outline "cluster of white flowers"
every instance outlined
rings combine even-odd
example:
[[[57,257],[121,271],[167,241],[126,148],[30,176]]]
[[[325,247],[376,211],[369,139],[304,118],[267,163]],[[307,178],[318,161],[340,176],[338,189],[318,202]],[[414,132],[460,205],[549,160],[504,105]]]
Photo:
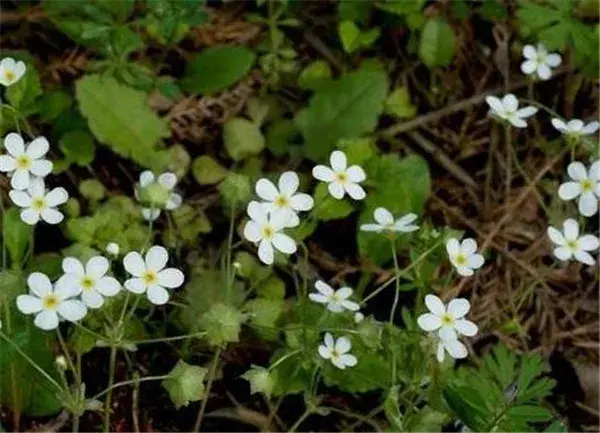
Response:
[[[146,293],[148,300],[156,305],[165,304],[170,297],[165,288],[173,289],[183,285],[184,275],[179,269],[173,268],[164,269],[168,260],[168,254],[165,248],[153,245],[147,252],[144,260],[138,252],[129,252],[123,260],[124,269],[134,277],[125,281],[124,287],[114,276],[107,275],[110,269],[110,261],[102,256],[91,257],[85,264],[73,257],[64,258],[62,264],[63,275],[53,284],[45,274],[37,272],[30,274],[27,281],[30,293],[17,296],[17,307],[23,314],[36,314],[34,324],[42,330],[51,330],[58,327],[60,320],[75,322],[82,320],[90,309],[98,309],[104,304],[105,298],[117,295],[123,288],[135,294]],[[112,244],[114,248],[118,249],[118,245]]]
[[[179,207],[182,202],[182,197],[173,191],[177,183],[177,178],[175,174],[170,172],[166,172],[156,177],[152,172],[147,170],[140,174],[139,183],[139,187],[134,190],[136,199],[141,202],[146,207],[142,207],[142,215],[146,221],[155,221],[159,216],[162,209],[169,210],[173,210]]]

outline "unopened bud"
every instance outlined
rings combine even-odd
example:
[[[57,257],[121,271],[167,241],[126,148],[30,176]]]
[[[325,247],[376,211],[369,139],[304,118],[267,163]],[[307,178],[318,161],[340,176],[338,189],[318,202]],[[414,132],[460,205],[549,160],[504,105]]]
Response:
[[[119,255],[120,248],[118,244],[113,242],[110,243],[106,245],[106,252],[110,255],[115,257]]]
[[[68,364],[66,359],[64,356],[60,355],[61,356],[56,357],[55,362],[56,367],[60,370],[67,370],[68,368]]]

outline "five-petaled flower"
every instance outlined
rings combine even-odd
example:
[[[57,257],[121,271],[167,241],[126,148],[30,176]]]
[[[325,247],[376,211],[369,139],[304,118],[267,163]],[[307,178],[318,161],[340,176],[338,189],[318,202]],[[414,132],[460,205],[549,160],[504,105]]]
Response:
[[[357,303],[349,300],[353,292],[351,288],[347,287],[343,287],[335,291],[331,286],[320,280],[315,283],[315,287],[318,293],[310,293],[309,298],[313,301],[319,303],[326,304],[327,309],[332,312],[341,312],[345,310],[354,311],[358,311],[360,307]]]
[[[328,189],[330,194],[337,199],[342,199],[346,193],[355,200],[361,200],[365,198],[366,194],[364,189],[358,184],[366,179],[366,175],[364,171],[360,166],[356,165],[347,166],[347,159],[345,153],[336,149],[330,156],[330,161],[331,167],[320,165],[315,166],[312,171],[313,176],[318,180],[328,183]]]
[[[438,335],[442,340],[453,339],[457,339],[459,334],[467,336],[474,336],[478,331],[477,325],[468,320],[464,319],[470,308],[469,300],[462,298],[454,299],[450,301],[447,308],[439,297],[430,294],[425,297],[425,303],[430,312],[420,315],[417,320],[418,325],[424,330],[429,332],[438,331]]]
[[[274,261],[274,249],[286,254],[292,254],[296,252],[296,244],[292,238],[280,232],[286,227],[286,215],[283,213],[275,213],[269,214],[266,208],[260,202],[252,201],[247,208],[247,213],[251,219],[247,221],[244,227],[244,237],[248,240],[254,243],[258,243],[258,255],[260,260],[267,265],[271,265]]]
[[[524,74],[529,75],[535,74],[542,80],[548,80],[552,74],[552,68],[556,68],[561,64],[562,60],[561,55],[554,53],[549,53],[543,43],[538,43],[537,47],[530,45],[525,45],[523,49],[523,55],[526,60],[521,65],[521,69]]]
[[[282,213],[287,227],[294,227],[299,225],[299,218],[297,212],[310,210],[313,206],[313,199],[310,195],[302,193],[297,193],[299,185],[299,179],[297,174],[292,171],[286,171],[279,178],[277,187],[269,180],[264,178],[259,180],[255,186],[256,193],[261,199],[266,200],[262,204],[269,213]]]
[[[45,137],[38,137],[26,146],[23,139],[18,133],[8,133],[3,141],[8,154],[0,156],[0,171],[8,173],[11,178],[11,187],[17,190],[26,190],[30,185],[31,176],[44,177],[52,171],[53,165],[51,162],[43,158],[46,154],[49,148],[49,144]]]
[[[418,218],[416,214],[412,213],[407,214],[395,220],[391,212],[382,207],[377,207],[374,212],[374,218],[377,224],[364,224],[360,226],[360,230],[380,233],[385,232],[391,233],[398,232],[406,233],[418,230],[419,226],[412,224]]]
[[[146,207],[142,207],[142,214],[145,220],[150,221],[156,220],[161,213],[161,209],[172,210],[178,208],[182,202],[181,196],[173,191],[177,183],[177,178],[175,174],[170,172],[163,173],[157,177],[150,171],[145,171],[140,174],[139,184],[140,188],[135,190],[136,198],[142,202]]]
[[[83,263],[72,257],[63,258],[62,267],[64,273],[55,284],[57,288],[65,285],[70,286],[78,291],[81,295],[81,300],[90,308],[100,308],[104,302],[104,297],[110,297],[115,295],[121,290],[121,285],[114,277],[106,276],[110,266],[109,261],[104,257],[100,256],[96,256],[89,259],[84,267]]]
[[[179,269],[173,268],[165,268],[169,257],[167,250],[161,246],[153,246],[148,249],[144,259],[139,252],[130,252],[123,258],[123,264],[125,268],[134,278],[128,279],[124,284],[125,289],[133,293],[138,294],[146,293],[148,300],[156,305],[162,305],[168,302],[169,298],[169,292],[164,288],[173,289],[179,287],[183,284],[185,276]]]
[[[568,219],[563,222],[563,232],[553,227],[548,227],[548,235],[550,239],[556,246],[554,250],[554,255],[563,262],[574,258],[578,261],[584,264],[591,265],[595,265],[595,259],[587,252],[597,250],[599,246],[599,238],[590,234],[579,236],[579,224],[573,219]]]
[[[459,275],[464,276],[471,276],[474,274],[474,270],[479,269],[484,263],[484,257],[476,252],[477,250],[477,243],[474,239],[470,238],[465,239],[461,242],[454,238],[450,238],[446,243],[446,249],[450,260]]]
[[[64,217],[62,213],[54,208],[68,201],[68,193],[64,188],[60,187],[55,188],[47,193],[44,182],[42,178],[33,178],[27,191],[12,190],[8,193],[11,199],[18,207],[24,208],[21,212],[20,216],[22,221],[30,225],[35,225],[41,219],[50,224],[57,224],[61,222]]]
[[[589,217],[595,215],[598,211],[598,206],[600,198],[600,160],[596,160],[590,167],[588,171],[581,162],[576,161],[569,164],[567,168],[568,175],[572,180],[564,183],[560,185],[558,192],[559,197],[563,200],[572,200],[579,197],[578,206],[579,212],[584,216]]]
[[[573,119],[566,122],[558,118],[552,118],[551,122],[555,129],[562,133],[566,135],[577,139],[583,136],[593,135],[600,127],[600,123],[597,121],[593,121],[585,125],[582,120],[578,119]]]
[[[1,84],[7,87],[18,82],[22,78],[26,71],[26,64],[22,61],[15,61],[13,58],[7,57],[0,60],[0,84]]]
[[[30,290],[30,294],[24,295],[19,295],[16,300],[18,309],[25,314],[36,314],[34,324],[39,328],[45,330],[49,330],[57,328],[59,323],[59,318],[74,322],[81,320],[87,314],[87,308],[82,302],[73,298],[79,294],[78,290],[75,286],[67,285],[57,285],[53,287],[51,282],[45,274],[39,272],[35,272],[28,275],[27,283]]]
[[[356,365],[358,360],[355,356],[348,353],[351,349],[351,342],[349,338],[345,337],[341,337],[334,341],[333,337],[330,333],[326,333],[324,339],[324,343],[318,347],[318,353],[323,359],[330,360],[334,366],[340,369],[344,369],[347,367],[351,367]]]
[[[486,101],[490,108],[490,114],[495,117],[508,122],[513,126],[519,128],[524,128],[528,126],[525,119],[535,114],[539,110],[535,107],[529,106],[519,109],[518,107],[519,103],[517,98],[512,94],[507,94],[502,99],[492,96],[487,96]]]

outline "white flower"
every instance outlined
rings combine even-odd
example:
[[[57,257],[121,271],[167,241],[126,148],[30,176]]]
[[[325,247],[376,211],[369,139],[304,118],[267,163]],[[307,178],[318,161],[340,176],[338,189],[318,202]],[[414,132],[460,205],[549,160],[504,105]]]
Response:
[[[430,312],[420,315],[417,320],[418,325],[425,331],[431,332],[438,331],[438,336],[442,339],[457,339],[458,334],[469,336],[474,336],[478,331],[477,325],[470,321],[463,318],[468,312],[470,308],[469,300],[462,298],[454,299],[450,301],[447,308],[438,296],[428,294],[425,298],[425,303]]]
[[[82,262],[72,257],[67,257],[63,259],[62,266],[64,273],[55,284],[57,288],[65,285],[69,286],[81,294],[81,300],[90,308],[100,308],[104,302],[104,297],[110,297],[115,295],[120,291],[121,287],[120,283],[114,278],[106,275],[109,269],[110,265],[108,260],[101,256],[96,256],[89,259],[84,267]]]
[[[169,299],[169,293],[165,288],[173,289],[181,286],[184,281],[184,275],[179,269],[173,268],[165,268],[169,257],[166,249],[161,246],[151,246],[145,256],[145,261],[138,252],[130,252],[124,257],[123,262],[125,269],[136,278],[128,279],[123,286],[132,293],[140,294],[146,292],[148,298],[153,304],[160,305],[165,304]]]
[[[541,80],[548,80],[551,76],[551,68],[556,68],[561,64],[562,60],[561,55],[554,53],[549,53],[543,43],[538,43],[537,48],[532,45],[525,45],[523,49],[523,55],[526,60],[521,65],[522,72],[527,75],[536,74]]]
[[[47,193],[43,179],[34,177],[31,181],[27,191],[12,190],[8,193],[11,199],[18,207],[25,208],[21,212],[20,216],[22,221],[30,225],[35,225],[41,219],[50,224],[57,224],[61,222],[64,217],[62,213],[54,208],[68,201],[69,197],[67,191],[61,187],[55,188]]]
[[[360,308],[358,304],[352,301],[348,300],[354,291],[348,287],[343,287],[337,290],[335,290],[323,281],[320,280],[315,283],[315,287],[319,293],[310,293],[308,298],[317,303],[326,304],[328,310],[332,312],[341,312],[345,310],[356,311]]]
[[[518,109],[518,99],[512,94],[507,94],[501,100],[493,96],[487,96],[486,101],[490,108],[490,114],[503,120],[507,121],[514,126],[520,128],[524,128],[528,125],[524,119],[533,115],[539,110],[531,105],[520,109]]]
[[[49,149],[49,144],[45,137],[38,137],[26,146],[22,137],[16,133],[8,133],[4,140],[4,146],[9,154],[0,156],[0,171],[8,173],[11,177],[11,186],[17,190],[26,190],[30,185],[30,176],[44,177],[52,171],[53,165],[51,162],[43,158]]]
[[[119,245],[117,243],[111,242],[109,243],[108,243],[105,250],[106,250],[107,254],[112,255],[110,256],[116,257],[119,255],[120,249]]]
[[[394,216],[386,209],[382,207],[377,207],[374,212],[374,218],[377,224],[364,224],[360,226],[361,231],[375,232],[379,233],[384,232],[401,232],[406,233],[418,230],[418,225],[411,224],[417,219],[417,215],[413,213],[407,214],[396,220],[394,220]]]
[[[566,182],[560,185],[558,192],[559,197],[563,200],[572,200],[579,197],[578,204],[579,213],[587,217],[595,215],[598,211],[598,203],[600,199],[600,160],[596,160],[590,167],[588,171],[581,162],[576,161],[569,164],[567,171],[572,181]]]
[[[566,135],[577,137],[585,136],[594,134],[600,127],[600,123],[596,121],[590,122],[589,124],[585,125],[583,121],[579,119],[572,119],[565,123],[564,121],[558,118],[552,118],[551,121],[552,124],[557,130]]]
[[[475,270],[481,267],[484,263],[484,257],[480,254],[476,253],[477,249],[477,243],[474,239],[470,238],[465,239],[461,242],[454,238],[447,240],[446,248],[449,258],[457,273],[463,276],[472,276]]]
[[[563,222],[563,233],[553,227],[548,227],[548,235],[552,242],[557,246],[554,250],[554,254],[559,260],[564,261],[570,260],[574,257],[579,262],[589,265],[595,265],[595,260],[587,251],[597,250],[599,246],[599,238],[590,234],[579,236],[579,224],[573,219],[568,219]]]
[[[445,352],[447,352],[452,358],[457,359],[462,359],[467,357],[468,353],[466,346],[457,339],[453,338],[448,339],[444,339],[437,337],[437,352],[436,357],[439,363],[443,362],[445,358]]]
[[[7,57],[0,60],[0,84],[7,86],[14,84],[22,78],[26,71],[26,64],[22,61],[15,61],[13,58]]]
[[[260,260],[267,265],[271,265],[274,260],[274,248],[279,251],[286,254],[291,254],[295,253],[297,248],[294,241],[291,237],[279,232],[286,227],[285,215],[281,213],[268,214],[267,209],[260,203],[253,201],[247,206],[247,212],[251,219],[246,224],[244,228],[244,237],[248,240],[254,243],[258,243],[258,255]]]
[[[363,169],[357,165],[353,165],[347,168],[347,159],[344,152],[338,150],[331,152],[330,159],[331,168],[324,165],[318,165],[313,168],[312,173],[315,178],[328,183],[328,189],[331,195],[337,199],[342,199],[346,193],[355,200],[361,200],[365,198],[366,194],[364,189],[358,184],[366,179],[366,175]]]
[[[87,308],[80,300],[70,299],[78,295],[78,289],[68,285],[64,285],[53,287],[48,277],[44,274],[37,272],[30,274],[27,281],[30,291],[30,295],[19,295],[16,300],[18,309],[25,314],[36,314],[34,324],[39,328],[45,330],[49,330],[57,328],[59,323],[59,318],[74,322],[81,320],[87,314]]]
[[[156,178],[154,174],[150,171],[145,171],[140,174],[140,178],[139,182],[142,192],[140,192],[136,189],[135,193],[137,199],[146,202],[151,203],[153,207],[142,207],[142,214],[145,220],[150,221],[156,220],[160,214],[162,208],[169,210],[173,210],[179,207],[182,203],[182,199],[180,195],[173,192],[177,182],[177,178],[175,174],[170,172],[163,173]]]
[[[346,337],[341,337],[335,341],[330,333],[326,333],[324,339],[324,344],[318,347],[318,353],[323,359],[330,360],[333,364],[335,366],[340,369],[344,369],[347,367],[351,367],[357,365],[357,358],[353,355],[347,353],[351,348],[351,341]]]
[[[284,214],[284,218],[288,227],[296,227],[299,223],[297,212],[310,210],[313,206],[313,198],[307,194],[301,193],[296,193],[299,185],[299,179],[297,174],[292,171],[287,171],[280,176],[278,183],[279,189],[269,180],[264,178],[259,180],[255,186],[256,194],[262,199],[266,201],[262,203],[269,213],[279,212]]]
[[[354,322],[358,324],[364,320],[364,314],[359,311],[360,312],[356,312],[354,316]]]

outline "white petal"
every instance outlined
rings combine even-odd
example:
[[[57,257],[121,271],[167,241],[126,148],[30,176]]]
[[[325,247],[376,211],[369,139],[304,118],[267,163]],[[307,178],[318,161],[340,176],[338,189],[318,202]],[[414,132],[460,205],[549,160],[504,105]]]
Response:
[[[425,296],[425,303],[430,312],[436,315],[442,315],[446,313],[446,309],[443,303],[440,298],[434,295],[429,294]]]
[[[460,251],[464,254],[468,256],[476,252],[477,250],[477,242],[472,238],[466,238],[461,242],[460,247]]]
[[[298,176],[295,172],[291,171],[287,171],[282,174],[279,179],[278,184],[280,192],[288,196],[292,196],[297,190],[299,185],[299,180]]]
[[[265,240],[262,240],[259,245],[258,252],[259,259],[264,263],[268,265],[272,264],[274,260],[274,251],[272,246],[270,242]]]
[[[341,306],[345,309],[351,311],[358,311],[360,308],[360,306],[356,303],[352,301],[346,300],[345,300],[341,302]]]
[[[130,252],[125,255],[123,260],[123,264],[126,271],[131,274],[137,277],[141,277],[146,270],[146,265],[141,255],[137,252]]]
[[[587,171],[585,165],[578,161],[576,161],[569,164],[567,168],[567,172],[572,179],[576,181],[579,181],[587,179]]]
[[[338,150],[336,150],[331,153],[330,158],[330,164],[332,169],[337,172],[346,170],[347,165],[347,161],[345,153]]]
[[[508,118],[508,120],[512,126],[519,128],[525,128],[527,127],[527,123],[522,119],[515,116],[512,116]]]
[[[340,354],[342,353],[346,353],[351,350],[351,342],[349,338],[345,337],[341,337],[339,338],[338,338],[335,344],[335,348]]]
[[[529,117],[537,113],[538,109],[532,106],[528,106],[523,108],[516,111],[516,116],[522,118]]]
[[[591,165],[588,171],[588,178],[593,181],[600,182],[600,160],[597,160]]]
[[[100,308],[104,303],[104,299],[102,295],[95,291],[86,291],[82,293],[81,298],[82,302],[88,307],[94,309]]]
[[[465,316],[468,312],[470,308],[470,304],[468,300],[464,298],[458,298],[450,301],[447,308],[447,312],[455,319],[459,319]]]
[[[331,357],[331,352],[327,347],[323,345],[319,345],[318,350],[319,355],[324,359],[330,359]]]
[[[340,362],[346,366],[351,367],[356,365],[357,363],[357,358],[353,355],[349,354],[345,354],[340,357]]]
[[[31,173],[35,175],[40,177],[44,177],[48,175],[52,171],[53,165],[51,161],[45,160],[35,160],[32,164],[30,169]]]
[[[52,291],[52,284],[49,278],[45,274],[38,272],[34,272],[28,275],[27,284],[31,292],[41,298],[51,293]]]
[[[332,295],[334,292],[333,288],[321,280],[318,280],[315,284],[315,288],[322,294],[328,297]]]
[[[362,182],[366,179],[366,175],[364,171],[361,166],[355,165],[351,165],[346,171],[349,181],[352,182],[357,183]]]
[[[13,157],[6,155],[0,155],[0,171],[5,172],[10,172],[16,169],[16,161]]]
[[[295,212],[286,210],[285,209],[272,213],[270,217],[270,225],[276,232],[281,230],[286,227],[292,227],[299,224],[299,220]]]
[[[21,220],[27,224],[32,225],[36,225],[40,218],[40,213],[32,209],[24,209],[20,214],[20,216]]]
[[[447,340],[443,342],[445,349],[449,352],[450,356],[456,359],[462,359],[467,357],[468,353],[466,346],[458,340]]]
[[[42,219],[49,224],[59,224],[64,219],[64,215],[59,211],[55,209],[51,208],[47,208],[43,210],[42,209],[41,215],[40,213]]]
[[[265,178],[258,180],[255,186],[255,191],[258,196],[264,200],[271,201],[275,200],[279,194],[279,192],[275,186],[270,180]]]
[[[28,189],[29,194],[33,197],[44,197],[46,193],[44,179],[39,177],[32,177],[34,178],[30,179],[30,183]]]
[[[43,330],[49,330],[56,329],[59,323],[58,316],[56,312],[52,310],[53,311],[43,311],[37,314],[34,321],[34,325]]]
[[[324,340],[325,346],[328,348],[333,349],[335,345],[334,342],[333,337],[328,331],[325,335]]]
[[[318,303],[325,304],[329,302],[329,297],[323,295],[318,293],[310,293],[309,295],[309,299],[313,301]]]
[[[473,269],[467,266],[455,266],[455,268],[458,274],[462,276],[469,277],[473,275],[474,273]]]
[[[473,254],[467,258],[467,266],[473,269],[478,269],[483,266],[485,260],[483,256],[479,254]]]
[[[394,223],[394,218],[391,212],[386,209],[382,207],[379,207],[375,209],[374,214],[374,218],[376,222],[383,226],[390,225]]]
[[[156,305],[163,305],[167,303],[169,299],[169,292],[159,285],[155,285],[148,288],[147,293],[147,297],[150,302]]]
[[[537,52],[534,46],[528,44],[523,47],[523,56],[527,59],[537,59]]]
[[[140,294],[145,292],[147,288],[147,286],[143,279],[139,278],[133,278],[126,281],[125,281],[124,285],[125,289],[131,292],[136,294]]]
[[[554,127],[554,128],[563,133],[568,132],[567,129],[565,122],[558,118],[553,118],[552,117],[551,122]]]
[[[343,186],[350,197],[356,200],[361,200],[365,198],[366,197],[366,193],[363,188],[359,185],[355,183],[348,183]]]
[[[244,227],[244,237],[251,242],[255,243],[261,240],[262,236],[260,226],[256,222],[252,221],[247,221]]]
[[[157,180],[160,185],[169,190],[172,190],[175,186],[177,182],[177,178],[175,174],[170,172],[166,172],[158,176]]]
[[[26,71],[26,66],[24,62],[22,61],[17,61],[14,67],[13,71],[15,74],[15,78],[14,82],[18,81],[24,75]]]
[[[314,200],[309,194],[300,193],[292,196],[290,200],[290,204],[292,208],[297,211],[307,211],[313,208],[314,204]]]
[[[364,224],[360,226],[360,230],[370,232],[382,232],[384,229],[385,228],[377,224]]]
[[[573,119],[567,122],[567,130],[570,132],[577,133],[581,132],[582,129],[584,125],[583,121],[579,119]]]
[[[345,194],[345,190],[343,186],[339,182],[335,181],[332,182],[328,184],[328,189],[331,196],[337,199],[341,199],[343,198]]]
[[[43,309],[41,299],[30,295],[19,295],[16,300],[17,307],[21,313],[25,314],[30,314],[37,313]]]
[[[297,249],[295,241],[290,237],[284,234],[280,233],[276,233],[273,237],[272,242],[273,246],[278,250],[286,254],[291,254],[295,253]]]
[[[1,69],[10,70],[14,70],[16,63],[14,59],[10,57],[5,57],[7,58],[3,58],[0,62],[0,67]]]
[[[596,121],[594,121],[584,126],[581,131],[582,135],[590,135],[595,133],[600,127],[600,123]]]
[[[335,313],[339,313],[344,311],[344,307],[341,304],[337,302],[332,302],[330,299],[327,307],[328,310]]]
[[[580,195],[581,193],[581,186],[579,182],[566,182],[561,184],[558,190],[559,197],[563,200],[571,200]]]
[[[551,76],[552,75],[551,70],[546,64],[539,64],[537,70],[537,74],[540,79],[544,80],[548,80]]]
[[[597,236],[587,234],[578,239],[578,243],[581,249],[585,251],[591,251],[595,250],[599,248],[599,240]]]
[[[184,282],[185,278],[183,273],[181,270],[174,268],[168,268],[163,270],[158,273],[158,284],[164,287],[171,288],[176,288],[181,286]]]
[[[247,208],[247,212],[251,219],[259,223],[260,224],[264,224],[268,222],[268,217],[267,212],[264,206],[260,203],[256,201],[253,201],[248,204]]]
[[[450,340],[458,338],[458,336],[456,330],[455,330],[453,325],[441,325],[443,326],[439,329],[438,334],[439,338],[443,340]]]
[[[68,201],[69,196],[66,190],[62,187],[58,187],[53,189],[44,196],[49,207],[55,207],[63,204]]]
[[[556,257],[560,260],[564,261],[568,260],[572,257],[572,253],[570,248],[565,246],[560,246],[562,247],[555,248],[553,252]]]
[[[342,287],[336,291],[337,296],[341,299],[343,299],[343,300],[348,298],[352,295],[353,291],[350,287]]]
[[[152,270],[157,272],[161,270],[165,267],[168,260],[168,252],[164,247],[160,246],[151,246],[145,256],[146,270]]]
[[[32,159],[39,159],[47,153],[49,149],[49,142],[45,137],[41,136],[34,139],[27,147],[25,153]]]
[[[322,165],[318,165],[313,168],[312,173],[313,177],[314,177],[318,180],[326,182],[332,182],[334,179],[334,172],[329,167]]]
[[[23,190],[29,188],[30,184],[30,178],[29,171],[24,169],[17,169],[13,174],[11,181],[11,185],[14,189],[19,190]]]
[[[593,192],[586,192],[580,196],[578,203],[578,207],[579,211],[583,216],[590,217],[596,214],[598,210],[598,200],[596,196]]]
[[[116,295],[121,289],[121,284],[115,278],[111,277],[103,277],[96,282],[95,289],[99,293],[104,296],[108,296],[108,297]]]
[[[576,240],[579,236],[579,226],[576,220],[572,219],[568,219],[563,222],[563,228],[564,236],[567,241],[574,240]]]
[[[450,257],[454,257],[460,253],[460,244],[458,240],[454,238],[450,238],[446,243],[446,248],[447,252]]]
[[[468,320],[462,319],[461,320],[457,320],[455,323],[455,328],[460,334],[471,337],[477,334],[478,330],[478,328],[476,324]]]
[[[86,306],[82,302],[75,300],[65,300],[58,306],[57,310],[61,317],[68,321],[75,322],[81,320],[87,314],[87,310]]]
[[[548,227],[547,231],[548,235],[548,236],[553,243],[560,246],[564,246],[567,242],[563,235],[560,231],[553,227]]]
[[[537,62],[536,62],[532,60],[527,60],[522,63],[520,68],[523,73],[527,75],[530,75],[536,71],[537,67]]]
[[[504,109],[503,105],[500,99],[496,97],[492,96],[487,96],[485,99],[487,103],[494,112],[499,113],[497,112],[502,112]]]
[[[417,215],[413,213],[409,213],[397,219],[395,223],[397,227],[406,226],[410,224],[418,219]]]
[[[502,99],[502,103],[504,108],[509,111],[516,111],[518,107],[518,99],[512,94],[506,94]]]
[[[155,178],[154,174],[150,171],[145,171],[140,174],[140,180],[139,182],[141,187],[145,187],[149,185],[150,183],[154,182]]]
[[[592,256],[588,253],[584,251],[576,251],[574,254],[575,258],[580,262],[587,265],[592,266],[596,263]]]
[[[82,291],[81,282],[81,277],[74,274],[63,274],[56,282],[54,286],[54,294],[58,296],[61,299],[66,299],[74,297],[78,295]]]
[[[31,206],[32,200],[30,195],[26,192],[24,191],[12,190],[8,193],[11,199],[17,206],[22,207],[27,207]]]
[[[548,54],[546,57],[546,64],[551,67],[553,68],[557,67],[561,64],[562,60],[561,56],[559,54],[553,53],[552,54]]]
[[[89,259],[86,264],[86,274],[90,277],[95,280],[99,279],[104,276],[107,272],[110,266],[109,261],[104,257],[100,256],[96,256]]]
[[[8,153],[15,158],[17,158],[22,155],[25,151],[24,142],[23,138],[18,134],[13,132],[6,135],[4,139],[4,145]]]
[[[426,313],[419,316],[417,320],[419,327],[425,331],[434,331],[440,328],[442,324],[440,317],[434,314]]]
[[[168,210],[172,210],[176,209],[181,206],[182,202],[183,201],[181,196],[180,195],[176,193],[172,193],[165,204],[165,208]]]

